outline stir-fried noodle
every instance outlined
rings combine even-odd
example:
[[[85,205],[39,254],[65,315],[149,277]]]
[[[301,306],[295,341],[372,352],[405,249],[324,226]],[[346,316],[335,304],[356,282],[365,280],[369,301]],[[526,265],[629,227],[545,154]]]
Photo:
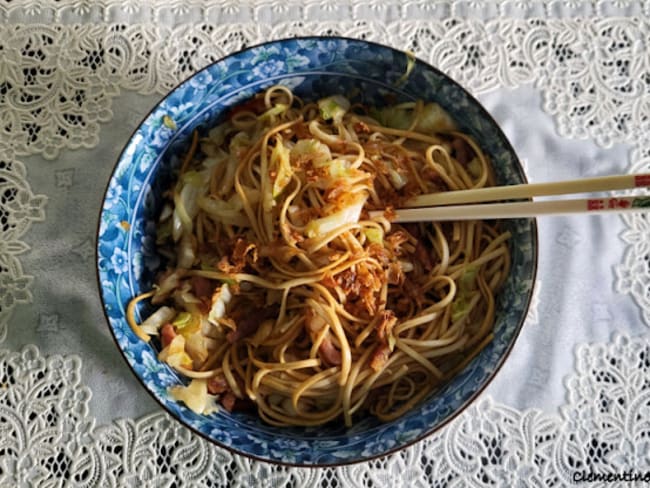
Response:
[[[416,194],[482,187],[494,184],[489,162],[470,137],[457,131],[451,118],[436,104],[408,103],[378,110],[352,105],[340,95],[305,104],[288,89],[277,85],[230,112],[228,119],[199,141],[196,134],[160,217],[158,240],[160,253],[169,258],[169,268],[159,276],[155,289],[132,300],[127,314],[133,330],[146,341],[152,334],[160,337],[160,358],[191,380],[188,386],[172,387],[171,394],[199,413],[209,413],[218,402],[228,409],[253,408],[270,425],[319,425],[340,417],[350,426],[356,414],[372,414],[385,422],[397,418],[462,369],[492,338],[496,292],[509,272],[508,234],[499,230],[496,222],[474,221],[446,223],[391,224],[391,209]],[[133,313],[138,300],[149,299],[160,308],[138,326]],[[368,210],[386,209],[382,218],[370,220]]]

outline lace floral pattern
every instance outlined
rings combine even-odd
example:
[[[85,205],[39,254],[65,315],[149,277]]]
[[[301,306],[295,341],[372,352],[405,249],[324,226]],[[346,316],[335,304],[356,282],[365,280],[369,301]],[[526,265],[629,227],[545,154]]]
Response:
[[[241,20],[258,22],[262,20],[275,24],[289,17],[300,19],[309,18],[329,20],[333,17],[359,19],[384,20],[389,16],[397,20],[406,20],[426,15],[432,18],[462,16],[485,20],[504,17],[543,17],[626,16],[647,14],[649,7],[640,2],[632,0],[573,0],[569,1],[553,0],[439,0],[434,2],[422,0],[388,1],[364,0],[353,2],[325,2],[321,0],[250,0],[244,4],[236,0],[222,0],[215,2],[204,0],[167,0],[144,5],[136,0],[95,0],[91,2],[82,0],[31,0],[20,2],[0,1],[0,14],[12,22],[37,22],[45,19],[63,23],[87,22],[89,18],[94,21],[115,22],[129,18],[132,22],[175,23],[202,20],[209,22],[234,18]]]
[[[13,158],[13,152],[0,142],[0,342],[4,341],[7,333],[9,319],[14,308],[19,304],[29,303],[32,299],[31,288],[33,277],[24,273],[19,257],[30,248],[20,239],[28,230],[33,222],[44,220],[44,208],[47,198],[43,195],[34,195],[31,190],[26,178],[26,170],[23,164]]]
[[[575,372],[566,382],[568,403],[561,408],[559,417],[534,410],[518,411],[483,398],[440,433],[399,453],[375,461],[340,468],[302,469],[275,466],[232,455],[196,436],[165,414],[157,413],[138,420],[124,419],[98,428],[89,411],[90,390],[80,382],[81,360],[75,356],[43,357],[33,345],[18,352],[0,351],[0,433],[0,486],[36,486],[48,479],[49,486],[148,486],[237,487],[262,486],[494,486],[527,487],[566,486],[574,483],[576,473],[650,472],[648,449],[650,394],[650,341],[617,334],[610,343],[578,346]]]
[[[650,121],[650,51],[646,49],[648,24],[645,20],[623,19],[511,19],[493,19],[485,23],[469,20],[407,20],[388,23],[368,20],[305,23],[301,21],[276,24],[197,24],[168,27],[151,24],[125,25],[121,24],[33,26],[0,26],[3,61],[0,65],[0,128],[18,154],[41,153],[47,158],[54,158],[62,148],[93,147],[98,141],[100,124],[110,119],[112,99],[123,89],[147,93],[164,93],[194,72],[228,53],[268,39],[309,34],[362,37],[403,47],[445,71],[476,94],[500,86],[514,87],[534,81],[544,95],[544,107],[556,120],[560,133],[573,138],[592,138],[604,147],[619,142],[638,143],[647,138]]]
[[[622,216],[627,228],[620,237],[628,244],[622,260],[615,270],[616,274],[615,288],[619,293],[630,294],[640,306],[646,324],[650,324],[650,223],[646,214],[631,214]],[[639,146],[632,151],[631,159],[632,163],[631,172],[650,172],[650,154],[647,148]]]

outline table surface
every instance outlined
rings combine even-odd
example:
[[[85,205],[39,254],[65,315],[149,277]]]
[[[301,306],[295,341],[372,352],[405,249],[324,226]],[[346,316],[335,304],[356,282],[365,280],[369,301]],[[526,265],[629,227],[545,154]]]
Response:
[[[539,218],[539,268],[533,304],[519,340],[503,369],[470,409],[438,433],[400,453],[379,460],[339,468],[307,469],[279,467],[239,457],[200,439],[167,416],[140,386],[115,347],[101,310],[94,266],[95,233],[102,195],[119,152],[140,120],[168,89],[198,69],[232,51],[273,38],[313,34],[360,36],[407,50],[447,72],[477,96],[500,123],[524,163],[531,183],[630,172],[650,172],[650,33],[647,2],[607,1],[540,2],[532,0],[497,2],[451,1],[251,1],[163,1],[150,4],[128,0],[0,2],[0,486],[564,486],[578,482],[624,480],[640,486],[645,475],[650,478],[650,225],[643,215],[564,216]]]

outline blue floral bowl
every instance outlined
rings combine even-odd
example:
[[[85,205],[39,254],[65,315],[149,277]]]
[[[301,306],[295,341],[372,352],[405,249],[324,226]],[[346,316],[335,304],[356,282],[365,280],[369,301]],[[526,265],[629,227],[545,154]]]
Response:
[[[155,251],[155,222],[160,208],[162,192],[169,186],[172,172],[190,143],[192,130],[206,131],[217,124],[229,109],[274,84],[285,84],[306,100],[340,93],[369,105],[381,106],[388,94],[396,101],[422,99],[439,102],[464,130],[472,135],[491,158],[500,184],[525,183],[525,175],[511,146],[495,122],[472,96],[442,73],[418,60],[410,75],[404,79],[408,58],[405,53],[380,45],[355,39],[316,37],[274,41],[235,53],[205,68],[177,87],[159,103],[139,126],[123,150],[108,184],[98,225],[97,254],[98,279],[105,312],[117,345],[135,374],[157,401],[173,416],[202,436],[237,453],[272,462],[306,466],[335,465],[363,461],[395,451],[421,439],[440,428],[465,408],[487,385],[505,360],[523,324],[531,297],[537,262],[537,231],[535,220],[523,219],[503,222],[511,232],[512,270],[498,298],[495,337],[491,344],[445,387],[431,395],[425,402],[396,421],[383,424],[370,417],[348,429],[336,426],[309,428],[278,428],[263,424],[255,414],[220,411],[209,416],[198,415],[170,397],[166,389],[183,381],[174,371],[157,359],[157,351],[134,335],[125,319],[125,308],[132,297],[151,288],[154,276],[161,262]]]

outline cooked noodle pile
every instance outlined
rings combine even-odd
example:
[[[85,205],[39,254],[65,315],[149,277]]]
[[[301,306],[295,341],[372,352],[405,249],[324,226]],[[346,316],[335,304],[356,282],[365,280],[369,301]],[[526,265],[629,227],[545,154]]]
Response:
[[[169,268],[160,275],[153,290],[130,301],[128,320],[140,338],[160,337],[160,358],[189,379],[189,384],[170,388],[170,393],[198,413],[211,413],[219,403],[227,409],[255,409],[266,422],[276,425],[319,425],[341,417],[350,426],[355,415],[373,414],[384,422],[397,418],[462,369],[492,338],[495,293],[509,272],[508,234],[499,230],[495,222],[476,221],[445,223],[391,224],[391,209],[417,194],[481,187],[494,184],[489,162],[469,136],[457,131],[452,120],[438,105],[413,102],[378,110],[352,105],[340,95],[305,104],[285,87],[275,86],[232,111],[226,121],[200,140],[196,134],[160,217],[158,240],[160,253],[169,258]],[[134,319],[135,304],[149,297],[158,310],[138,326]],[[385,210],[382,218],[369,219],[370,210]]]

